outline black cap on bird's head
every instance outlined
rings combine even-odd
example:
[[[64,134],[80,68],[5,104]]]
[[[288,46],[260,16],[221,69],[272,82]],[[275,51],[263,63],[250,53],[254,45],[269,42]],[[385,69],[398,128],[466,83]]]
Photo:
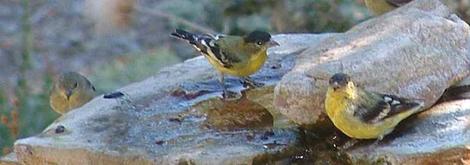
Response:
[[[246,36],[244,37],[244,41],[248,43],[255,43],[259,45],[262,45],[266,43],[269,43],[269,47],[275,46],[279,46],[280,45],[276,42],[271,40],[271,35],[268,33],[263,31],[259,31],[257,30],[250,33]]]
[[[329,85],[334,89],[337,89],[345,86],[351,81],[351,77],[348,75],[344,73],[336,73],[331,77],[329,81]]]
[[[271,37],[272,36],[268,33],[263,31],[259,31],[258,30],[254,31],[250,33],[246,36],[244,38],[245,42],[249,42],[253,43],[260,42],[266,42],[270,41]]]

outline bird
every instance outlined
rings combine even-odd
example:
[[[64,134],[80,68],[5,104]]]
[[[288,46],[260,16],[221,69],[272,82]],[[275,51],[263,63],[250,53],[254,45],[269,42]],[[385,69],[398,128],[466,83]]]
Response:
[[[404,98],[388,94],[384,94],[368,91],[356,86],[349,75],[342,73],[335,73],[329,80],[329,84],[326,95],[325,104],[325,108],[327,115],[336,127],[345,134],[351,138],[356,139],[376,139],[380,141],[388,134],[392,132],[397,124],[410,116],[423,110],[424,103],[420,100],[416,100]]]
[[[267,58],[267,49],[274,46],[280,46],[277,42],[272,39],[270,34],[266,32],[256,30],[244,36],[226,35],[195,34],[177,28],[170,36],[187,41],[190,44],[200,52],[219,73],[219,81],[223,89],[223,96],[225,97],[227,93],[224,83],[224,76],[226,74],[242,78],[244,82],[253,87],[258,87],[264,84],[255,82],[248,77],[258,71],[264,64]]]
[[[59,75],[54,81],[52,89],[50,93],[50,98],[49,102],[52,109],[56,112],[60,114],[64,114],[71,110],[79,107],[90,101],[90,100],[96,96],[96,89],[87,78],[80,74],[76,72],[66,72]]]
[[[381,15],[392,10],[401,6],[407,3],[413,1],[411,0],[364,0],[366,7],[376,15]]]

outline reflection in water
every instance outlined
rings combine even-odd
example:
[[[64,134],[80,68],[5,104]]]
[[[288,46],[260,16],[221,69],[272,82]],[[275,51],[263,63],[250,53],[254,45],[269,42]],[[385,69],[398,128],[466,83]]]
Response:
[[[207,118],[204,125],[215,129],[224,131],[246,129],[268,128],[272,128],[273,124],[273,116],[262,106],[243,97],[237,100],[223,101],[219,99],[213,99],[207,102],[202,103],[209,107],[206,111],[207,113]]]
[[[232,131],[243,131],[250,130],[254,131],[252,134],[248,133],[245,138],[249,143],[258,140],[264,143],[263,148],[267,150],[288,145],[287,143],[280,141],[270,141],[271,137],[275,134],[272,130],[279,130],[273,127],[273,117],[266,108],[246,98],[243,91],[243,96],[237,100],[225,101],[219,98],[210,99],[200,103],[193,107],[197,111],[205,115],[206,119],[203,125],[209,129],[214,129],[221,132]],[[253,160],[253,164],[348,164],[346,156],[334,146],[345,143],[349,139],[345,136],[337,135],[338,132],[332,127],[327,128],[316,128],[300,129],[298,140],[296,144],[286,148],[283,152],[264,154],[258,156]],[[267,130],[256,136],[254,132],[259,132],[259,130]],[[322,126],[328,126],[329,124],[323,123]],[[324,122],[330,122],[326,120]]]

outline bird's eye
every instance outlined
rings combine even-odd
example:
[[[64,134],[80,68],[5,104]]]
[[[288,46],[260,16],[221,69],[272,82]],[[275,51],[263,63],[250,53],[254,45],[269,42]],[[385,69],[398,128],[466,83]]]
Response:
[[[260,41],[259,42],[258,40],[257,45],[262,45],[264,43]]]
[[[73,88],[77,88],[78,84],[76,81],[73,86]]]

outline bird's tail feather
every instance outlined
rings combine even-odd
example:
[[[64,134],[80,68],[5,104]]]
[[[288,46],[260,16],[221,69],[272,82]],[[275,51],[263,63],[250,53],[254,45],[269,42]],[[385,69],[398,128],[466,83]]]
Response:
[[[175,32],[171,33],[171,37],[172,36],[179,39],[185,40],[191,44],[196,49],[204,54],[207,54],[208,52],[207,50],[211,48],[211,45],[208,43],[211,43],[214,39],[212,36],[203,34],[194,34],[180,29],[176,29]]]
[[[193,45],[197,45],[198,39],[199,38],[198,35],[188,32],[184,30],[178,29],[176,29],[175,32],[171,33],[171,36],[188,41],[189,43]]]

